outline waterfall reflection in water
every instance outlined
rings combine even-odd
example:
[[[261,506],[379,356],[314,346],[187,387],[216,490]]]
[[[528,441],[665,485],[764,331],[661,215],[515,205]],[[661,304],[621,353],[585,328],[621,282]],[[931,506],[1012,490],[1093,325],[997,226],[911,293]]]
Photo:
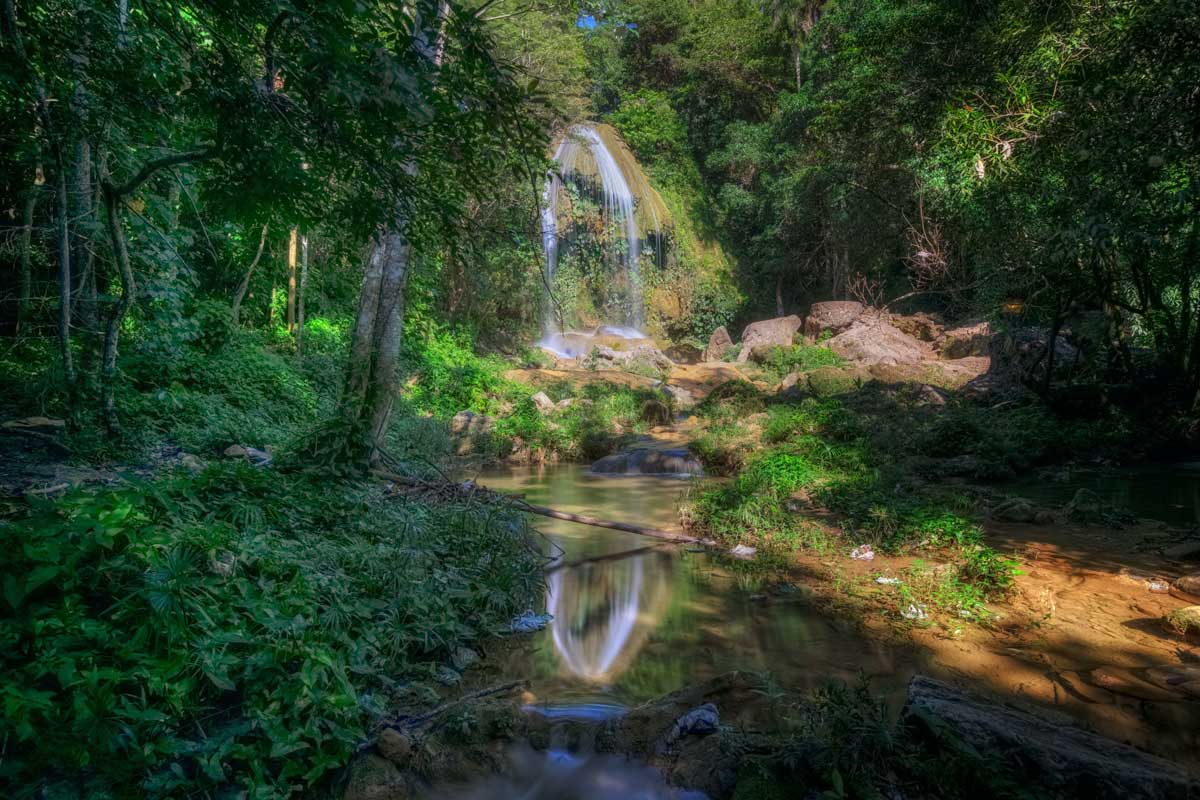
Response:
[[[669,555],[651,552],[636,554],[624,559],[576,566],[552,572],[548,579],[547,610],[553,617],[550,634],[563,668],[574,677],[593,684],[610,684],[634,659],[657,623],[669,597],[669,577],[673,562]]]

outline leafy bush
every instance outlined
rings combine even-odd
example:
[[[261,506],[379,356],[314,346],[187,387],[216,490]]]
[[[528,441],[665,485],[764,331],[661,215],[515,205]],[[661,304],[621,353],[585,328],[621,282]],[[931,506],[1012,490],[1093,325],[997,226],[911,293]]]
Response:
[[[771,346],[762,357],[756,353],[755,357],[760,367],[773,378],[779,380],[792,373],[805,372],[821,367],[837,366],[843,363],[842,359],[826,347],[800,344],[788,346]]]
[[[8,555],[0,574],[6,613],[0,621],[0,667],[5,675],[0,740],[7,742],[0,782],[32,797],[57,781],[73,784],[88,797],[161,797],[195,793],[284,797],[313,786],[347,762],[374,717],[384,711],[400,677],[429,675],[457,644],[484,635],[529,605],[540,589],[540,562],[523,519],[511,513],[475,504],[434,508],[389,498],[374,489],[228,464],[188,479],[69,496],[57,504],[42,504],[0,530],[0,545]]]

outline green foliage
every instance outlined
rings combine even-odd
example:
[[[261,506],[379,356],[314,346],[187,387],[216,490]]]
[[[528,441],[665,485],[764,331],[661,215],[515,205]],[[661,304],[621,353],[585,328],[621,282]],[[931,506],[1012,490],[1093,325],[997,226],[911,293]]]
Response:
[[[182,791],[247,792],[256,797],[284,797],[315,785],[346,762],[403,678],[428,675],[456,644],[484,635],[526,607],[540,589],[540,561],[521,517],[485,506],[455,505],[435,508],[401,501],[353,484],[231,465],[147,485],[70,495],[56,504],[42,503],[0,529],[7,559],[0,572],[7,612],[0,621],[5,710],[0,735],[7,743],[0,779],[29,797],[58,780],[75,782],[87,796],[170,797]]]
[[[806,372],[822,367],[834,367],[843,363],[842,359],[826,347],[800,344],[788,346],[771,346],[765,355],[755,354],[755,358],[760,367],[774,379],[779,380],[794,372]]]

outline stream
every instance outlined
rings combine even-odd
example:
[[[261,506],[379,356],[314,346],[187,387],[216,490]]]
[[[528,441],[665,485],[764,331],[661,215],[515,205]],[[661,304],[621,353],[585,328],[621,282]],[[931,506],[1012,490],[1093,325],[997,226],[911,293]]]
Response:
[[[661,544],[638,535],[539,518],[536,525],[545,535],[548,549],[559,556],[548,571],[546,610],[554,618],[530,645],[508,655],[514,663],[500,665],[503,673],[529,678],[537,709],[546,714],[599,717],[736,669],[768,672],[789,689],[812,689],[832,679],[854,680],[860,672],[867,673],[877,691],[901,690],[914,670],[894,647],[862,637],[809,605],[803,587],[763,585],[753,571],[734,562],[721,563],[700,549]],[[511,468],[482,474],[477,480],[490,488],[522,494],[529,502],[571,512],[668,529],[678,528],[676,503],[688,485],[685,479],[645,476],[597,476],[579,464],[535,468]]]

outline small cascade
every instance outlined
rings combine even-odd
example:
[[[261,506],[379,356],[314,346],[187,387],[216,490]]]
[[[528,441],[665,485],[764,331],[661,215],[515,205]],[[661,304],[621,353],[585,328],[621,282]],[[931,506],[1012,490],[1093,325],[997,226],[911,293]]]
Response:
[[[559,169],[548,174],[543,196],[541,217],[546,283],[553,288],[562,257],[570,244],[571,233],[563,229],[571,191],[596,203],[601,223],[604,261],[613,269],[616,278],[615,285],[606,287],[624,293],[620,318],[604,320],[626,328],[630,338],[642,338],[641,330],[645,327],[645,309],[641,269],[645,251],[660,252],[664,226],[669,216],[661,199],[651,187],[631,153],[609,125],[579,124],[571,127],[553,152]],[[560,330],[553,303],[548,302],[543,319],[543,332],[548,338]]]

